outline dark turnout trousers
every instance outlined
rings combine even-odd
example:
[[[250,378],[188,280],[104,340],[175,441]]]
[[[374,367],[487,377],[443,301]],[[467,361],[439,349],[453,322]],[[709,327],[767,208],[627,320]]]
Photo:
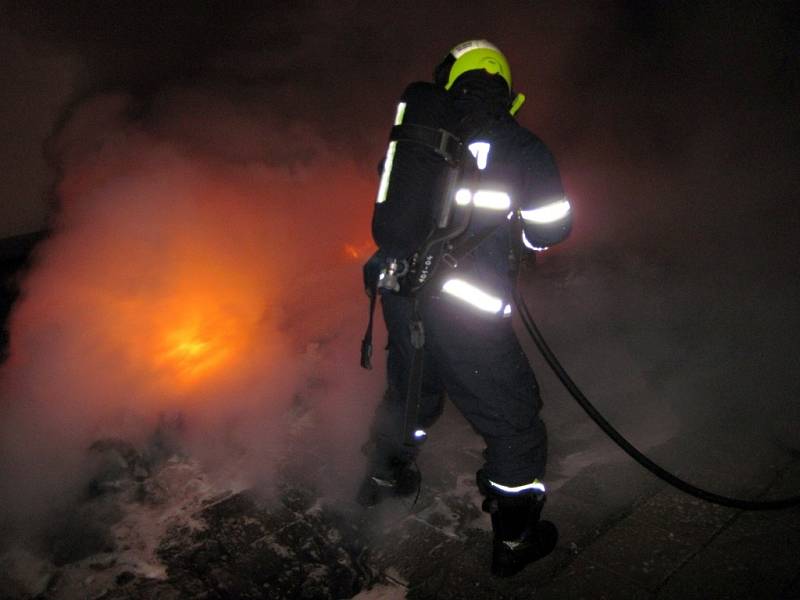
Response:
[[[423,377],[418,424],[423,429],[431,425],[441,414],[445,393],[486,442],[484,473],[490,480],[508,486],[523,485],[543,476],[546,462],[546,429],[539,416],[541,401],[535,376],[512,328],[511,319],[484,315],[455,298],[431,296],[429,292],[418,297],[418,311],[424,326],[425,336]],[[389,335],[388,360],[388,389],[377,411],[372,432],[373,464],[378,468],[394,461],[412,459],[417,449],[403,444],[403,429],[407,390],[414,352],[411,342],[409,326],[412,318],[413,302],[411,298],[385,293],[382,297],[383,313]]]

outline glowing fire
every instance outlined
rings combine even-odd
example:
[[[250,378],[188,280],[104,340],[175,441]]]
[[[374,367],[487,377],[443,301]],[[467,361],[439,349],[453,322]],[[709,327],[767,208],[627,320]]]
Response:
[[[375,245],[371,240],[367,240],[359,244],[353,244],[349,243],[345,244],[343,250],[346,257],[356,260],[368,258],[376,249]]]
[[[150,332],[140,338],[152,366],[167,385],[171,382],[183,388],[205,381],[241,367],[241,362],[247,352],[260,315],[258,297],[252,289],[242,288],[228,277],[224,290],[219,290],[216,296],[193,289],[174,290],[174,296],[162,303],[155,319],[149,323]]]
[[[251,368],[263,368],[279,344],[274,331],[275,320],[280,314],[276,298],[281,288],[278,279],[272,276],[268,262],[246,254],[226,255],[225,247],[199,234],[194,238],[179,239],[169,252],[170,260],[148,262],[143,259],[131,265],[133,252],[123,252],[105,273],[92,275],[107,284],[102,291],[90,286],[82,287],[75,302],[86,315],[85,321],[97,336],[92,338],[100,349],[109,345],[121,353],[117,362],[149,389],[148,395],[159,403],[183,398],[193,402],[199,397],[194,393],[245,377]]]
[[[11,352],[20,380],[28,378],[38,393],[55,403],[68,396],[82,406],[143,411],[210,406],[235,398],[250,398],[251,391],[290,377],[281,366],[292,363],[295,348],[304,348],[340,325],[339,315],[330,316],[330,305],[358,287],[356,263],[364,261],[375,249],[366,232],[370,206],[362,200],[374,194],[374,183],[354,168],[333,163],[301,177],[286,169],[198,162],[177,155],[171,147],[153,149],[149,138],[108,148],[109,156],[78,163],[58,187],[64,205],[54,235],[40,246],[37,267],[26,279],[24,299],[15,307]],[[306,200],[329,197],[333,180],[341,200],[336,211]]]
[[[156,364],[160,365],[167,364],[171,365],[179,379],[186,382],[193,380],[222,365],[231,356],[231,348],[221,339],[201,334],[197,327],[189,327],[168,332],[164,337],[163,345],[166,349],[156,356]]]

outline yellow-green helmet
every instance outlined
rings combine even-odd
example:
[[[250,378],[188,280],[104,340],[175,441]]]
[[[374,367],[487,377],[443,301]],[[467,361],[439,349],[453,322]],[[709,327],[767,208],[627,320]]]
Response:
[[[498,48],[486,40],[469,40],[457,45],[450,52],[442,67],[449,63],[449,72],[436,74],[439,83],[449,90],[458,77],[469,71],[482,70],[494,75],[498,73],[506,82],[510,92],[512,85],[510,67],[505,57]],[[445,82],[444,75],[448,76]]]

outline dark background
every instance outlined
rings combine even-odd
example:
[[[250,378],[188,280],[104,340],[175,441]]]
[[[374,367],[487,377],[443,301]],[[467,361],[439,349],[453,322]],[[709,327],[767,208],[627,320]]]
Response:
[[[678,2],[502,2],[494,4],[342,2],[333,7],[325,3],[203,2],[73,2],[7,2],[2,3],[2,159],[7,166],[2,179],[3,237],[39,229],[43,223],[42,201],[60,157],[48,153],[47,138],[70,118],[71,111],[89,96],[108,90],[124,90],[136,96],[138,119],[154,112],[162,92],[171,86],[192,86],[219,94],[265,96],[274,114],[313,125],[314,131],[372,166],[382,150],[386,117],[406,81],[428,77],[434,66],[453,43],[476,35],[493,40],[508,54],[517,87],[529,97],[520,121],[534,128],[554,149],[572,193],[584,213],[581,230],[616,238],[644,219],[669,219],[654,224],[650,231],[680,230],[685,237],[706,234],[712,220],[718,230],[747,214],[784,223],[796,183],[799,14],[793,2],[682,3]],[[675,228],[674,213],[702,206]],[[631,194],[631,185],[645,187],[647,194]],[[49,157],[49,173],[41,167],[42,155]]]

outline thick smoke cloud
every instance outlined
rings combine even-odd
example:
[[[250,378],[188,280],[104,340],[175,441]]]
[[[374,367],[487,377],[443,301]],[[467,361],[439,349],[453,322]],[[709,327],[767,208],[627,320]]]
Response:
[[[72,498],[86,482],[86,450],[96,439],[121,438],[143,445],[161,420],[180,417],[183,443],[191,454],[219,467],[234,462],[245,485],[266,482],[286,456],[293,414],[314,409],[306,446],[325,450],[329,469],[344,477],[359,463],[357,447],[366,435],[365,420],[379,395],[375,379],[356,373],[357,334],[363,318],[360,264],[370,249],[367,199],[375,185],[349,161],[336,156],[309,130],[268,116],[264,109],[186,88],[163,91],[147,118],[131,119],[131,97],[121,94],[98,96],[81,104],[52,143],[64,173],[57,190],[61,203],[50,239],[39,246],[11,322],[10,356],[1,373],[3,405],[3,515],[32,517],[59,497]]]

